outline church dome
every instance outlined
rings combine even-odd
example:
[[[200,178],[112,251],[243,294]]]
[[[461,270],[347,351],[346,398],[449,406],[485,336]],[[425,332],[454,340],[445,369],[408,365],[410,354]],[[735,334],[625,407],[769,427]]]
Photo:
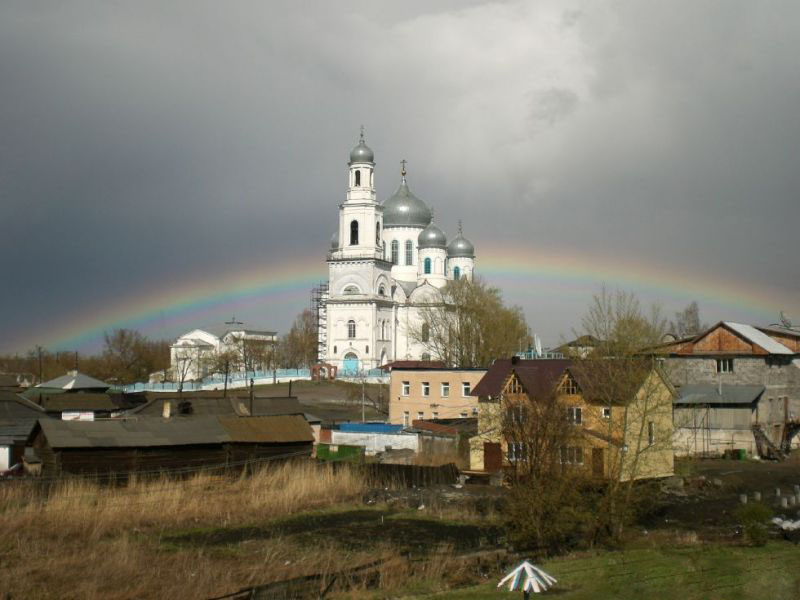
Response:
[[[362,137],[357,145],[350,151],[350,163],[374,163],[374,153],[365,143],[363,137]]]
[[[429,248],[438,248],[445,249],[447,245],[446,235],[435,225],[431,223],[418,235],[418,246],[420,249]]]
[[[474,247],[470,241],[463,237],[462,233],[459,230],[459,234],[450,243],[447,247],[447,254],[448,258],[455,258],[459,257],[474,258],[475,254]]]
[[[338,250],[339,246],[339,232],[337,229],[332,236],[331,239],[331,250]]]
[[[409,189],[404,176],[401,184],[395,193],[383,203],[384,228],[399,227],[426,227],[431,221],[431,212],[424,202],[412,194]]]

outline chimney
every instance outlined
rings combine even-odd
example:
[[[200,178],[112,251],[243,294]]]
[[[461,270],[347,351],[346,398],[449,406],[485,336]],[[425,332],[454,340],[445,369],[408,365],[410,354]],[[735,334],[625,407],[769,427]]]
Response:
[[[169,419],[171,415],[171,404],[169,399],[165,399],[164,401],[163,399],[162,413],[162,417],[166,419]]]

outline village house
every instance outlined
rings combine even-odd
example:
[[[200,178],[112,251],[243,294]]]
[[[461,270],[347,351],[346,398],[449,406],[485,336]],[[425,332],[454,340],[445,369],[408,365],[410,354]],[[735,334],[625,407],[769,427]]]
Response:
[[[524,360],[516,358],[496,360],[472,392],[479,400],[478,435],[471,439],[470,469],[477,471],[496,471],[530,459],[530,442],[514,432],[511,423],[523,424],[531,411],[526,408],[533,403],[554,400],[559,403],[558,414],[571,426],[562,446],[552,451],[558,452],[558,460],[565,468],[580,469],[590,476],[624,480],[660,477],[673,475],[672,428],[672,405],[674,390],[661,370],[653,366],[644,368],[640,365],[626,367],[619,362],[621,369],[636,369],[624,398],[609,402],[599,398],[591,378],[591,369],[567,359],[539,360]]]
[[[664,370],[679,392],[675,405],[676,453],[683,454],[719,455],[730,450],[743,450],[752,455],[775,457],[799,445],[795,435],[800,427],[800,332],[780,327],[760,327],[732,322],[719,322],[696,336],[667,343],[647,351],[662,358]]]
[[[206,416],[187,419],[138,418],[97,421],[67,421],[43,418],[38,421],[27,440],[42,462],[42,477],[52,477],[64,474],[151,472],[184,472],[207,468],[244,468],[245,464],[267,460],[311,456],[313,437],[310,427],[302,416],[241,417]]]
[[[41,407],[12,392],[0,391],[0,474],[17,465],[21,465],[25,456],[26,441],[38,419],[45,416]]]
[[[395,365],[391,370],[390,385],[389,422],[408,427],[416,420],[469,418],[478,416],[478,399],[471,394],[472,390],[486,373],[486,369],[464,369],[414,365],[408,366]]]

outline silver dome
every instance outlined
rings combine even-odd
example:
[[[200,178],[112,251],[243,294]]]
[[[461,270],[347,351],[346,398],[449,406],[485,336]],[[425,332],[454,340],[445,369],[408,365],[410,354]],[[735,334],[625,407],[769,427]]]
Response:
[[[445,249],[447,245],[446,235],[435,225],[431,223],[418,235],[418,246],[420,249],[427,248],[438,248]]]
[[[350,153],[350,163],[374,163],[374,152],[367,146],[362,138],[356,146],[352,150]]]
[[[424,202],[411,193],[404,177],[400,186],[394,194],[383,203],[384,228],[399,227],[425,227],[430,224],[432,217],[431,212]]]
[[[339,232],[337,229],[332,236],[331,239],[331,249],[334,250],[338,250],[339,246]]]
[[[447,248],[447,256],[450,258],[463,257],[470,258],[474,258],[475,253],[473,244],[468,240],[459,232],[458,236],[451,241]]]

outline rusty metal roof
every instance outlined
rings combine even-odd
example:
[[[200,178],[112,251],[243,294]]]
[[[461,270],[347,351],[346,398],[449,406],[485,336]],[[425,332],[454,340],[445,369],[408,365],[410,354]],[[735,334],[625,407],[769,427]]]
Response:
[[[305,442],[313,441],[313,435],[310,427],[304,417],[299,415],[286,415],[282,416],[259,416],[246,418],[236,417],[219,417],[219,421],[228,433],[231,442],[260,443],[272,443]]]

